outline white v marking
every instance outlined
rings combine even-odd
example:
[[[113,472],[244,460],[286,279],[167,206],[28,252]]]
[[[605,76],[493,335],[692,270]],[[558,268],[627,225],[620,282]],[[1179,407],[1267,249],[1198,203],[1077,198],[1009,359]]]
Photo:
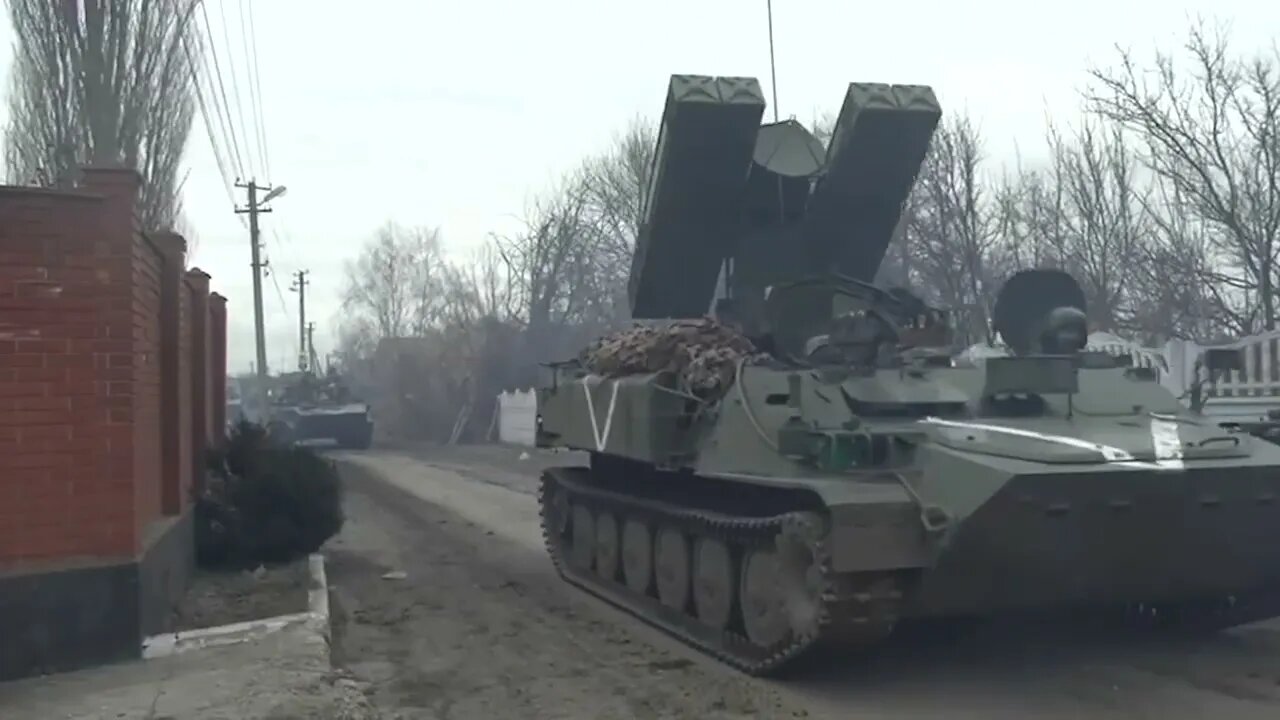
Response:
[[[603,452],[607,443],[610,434],[612,421],[616,405],[619,383],[615,380],[611,382],[612,388],[604,425],[603,432],[599,427],[593,399],[588,381],[593,376],[583,377],[582,384],[586,398],[594,441],[598,452]]]

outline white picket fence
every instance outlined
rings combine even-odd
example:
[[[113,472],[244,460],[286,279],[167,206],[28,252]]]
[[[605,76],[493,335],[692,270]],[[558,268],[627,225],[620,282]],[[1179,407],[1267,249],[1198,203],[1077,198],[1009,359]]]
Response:
[[[1164,351],[1169,367],[1169,376],[1165,384],[1171,391],[1185,392],[1192,382],[1196,361],[1207,348],[1229,348],[1242,351],[1243,368],[1217,381],[1215,385],[1206,395],[1205,413],[1224,419],[1246,420],[1263,419],[1270,409],[1280,409],[1280,330],[1245,337],[1230,344],[1203,346],[1191,341],[1175,340],[1166,344]]]
[[[507,444],[534,446],[536,434],[537,401],[535,392],[531,390],[526,391],[504,392],[498,395],[498,433],[500,441]]]

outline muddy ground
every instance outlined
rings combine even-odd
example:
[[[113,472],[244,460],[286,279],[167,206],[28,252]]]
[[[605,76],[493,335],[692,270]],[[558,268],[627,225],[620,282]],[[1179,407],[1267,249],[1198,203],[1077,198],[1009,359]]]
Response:
[[[373,478],[368,470],[346,466],[348,522],[341,536],[328,544],[329,574],[334,602],[334,660],[373,687],[371,697],[388,718],[492,719],[505,718],[570,718],[586,720],[612,718],[731,718],[804,716],[803,708],[788,706],[775,691],[731,674],[703,671],[692,659],[649,646],[627,629],[583,609],[548,580],[543,566],[527,554],[514,552],[494,533]]]
[[[783,682],[749,679],[703,657],[629,617],[580,594],[556,578],[543,553],[533,497],[538,467],[563,460],[509,448],[482,448],[339,454],[348,484],[348,526],[328,547],[334,603],[336,660],[369,685],[370,696],[388,718],[444,718],[474,720],[493,718],[847,718],[1198,718],[1239,719],[1280,717],[1280,629],[1264,623],[1199,641],[1106,636],[1052,623],[992,623],[963,634],[906,633],[869,656],[823,659],[801,675]]]
[[[174,611],[174,626],[176,630],[185,630],[230,624],[308,611],[308,590],[311,582],[308,560],[304,557],[294,562],[262,567],[252,571],[197,571],[181,603]]]

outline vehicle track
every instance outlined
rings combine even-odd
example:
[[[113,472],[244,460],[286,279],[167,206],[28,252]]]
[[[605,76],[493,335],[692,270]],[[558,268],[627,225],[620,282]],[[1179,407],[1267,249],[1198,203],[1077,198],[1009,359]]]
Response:
[[[872,575],[857,585],[832,573],[821,527],[822,519],[812,512],[792,512],[766,517],[737,517],[633,497],[590,486],[586,469],[560,469],[543,472],[539,495],[544,544],[559,574],[571,583],[606,600],[692,646],[746,673],[762,676],[776,674],[807,653],[830,642],[875,642],[887,636],[896,622],[902,593],[893,574]],[[652,537],[655,529],[675,529],[686,539],[719,541],[731,549],[734,582],[729,588],[736,617],[719,628],[700,620],[696,592],[673,603],[665,602],[660,587],[647,576],[638,581],[639,593],[618,563],[580,562],[564,555],[566,538],[571,541],[571,552],[583,547],[581,537],[564,533],[577,527],[578,513],[567,524],[561,502],[567,507],[584,508],[596,519],[609,515],[616,529],[637,520]],[[766,644],[753,640],[743,617],[746,589],[742,579],[747,557],[786,557],[778,548],[789,545],[804,554],[803,563],[820,573],[818,578],[806,578],[807,567],[783,561],[782,576],[796,586],[815,582],[811,598],[799,597],[799,602],[813,605],[803,610],[812,617],[777,642]],[[609,552],[594,537],[587,539],[596,551]],[[600,573],[602,565],[616,572]]]

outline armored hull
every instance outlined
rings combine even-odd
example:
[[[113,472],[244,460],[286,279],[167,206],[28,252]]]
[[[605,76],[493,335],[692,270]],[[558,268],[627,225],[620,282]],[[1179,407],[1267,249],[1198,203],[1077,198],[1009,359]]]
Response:
[[[919,417],[878,422],[874,435],[911,439],[915,446],[897,462],[825,470],[785,457],[766,436],[783,427],[796,410],[791,396],[781,404],[777,391],[795,387],[791,372],[746,365],[701,434],[696,454],[678,441],[681,411],[656,376],[607,379],[587,375],[543,393],[542,442],[593,451],[589,467],[551,469],[543,476],[541,501],[547,548],[563,576],[747,672],[769,674],[824,640],[863,643],[886,637],[900,618],[971,616],[1023,610],[1153,608],[1166,617],[1225,626],[1277,615],[1280,572],[1280,447],[1183,415],[1155,383],[1127,379],[1122,369],[1082,371],[1076,413],[1103,408],[1111,415],[1055,420]],[[978,382],[978,371],[939,368],[919,379],[959,391]],[[814,400],[829,393],[856,399],[876,378],[854,382],[801,384]],[[1149,403],[1140,413],[1120,413],[1114,402],[1089,404],[1129,384],[1139,389],[1126,395]]]
[[[328,440],[348,449],[367,449],[372,442],[373,424],[369,418],[367,405],[360,403],[350,403],[343,405],[304,407],[285,407],[277,410],[273,422],[287,433],[288,439],[294,442],[305,442],[317,440]]]

